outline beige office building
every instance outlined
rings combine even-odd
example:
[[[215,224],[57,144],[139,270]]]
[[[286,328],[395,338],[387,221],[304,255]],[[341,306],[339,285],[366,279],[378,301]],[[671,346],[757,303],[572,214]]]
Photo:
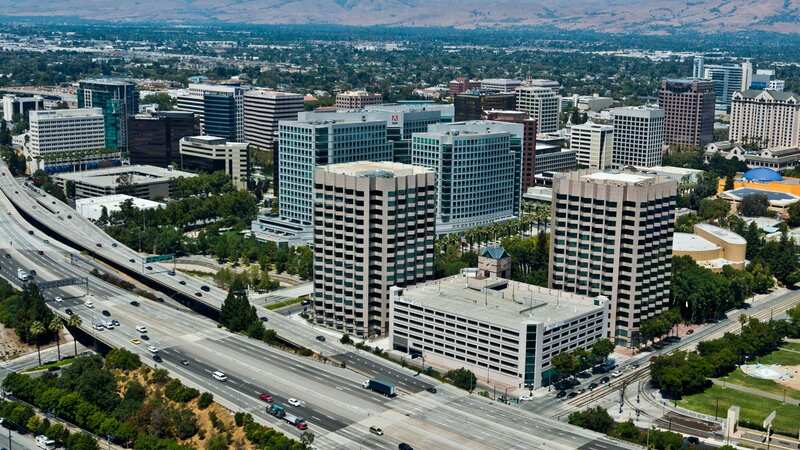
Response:
[[[228,175],[236,188],[241,189],[246,189],[250,175],[250,169],[248,143],[227,142],[225,138],[204,135],[185,137],[180,140],[180,160],[182,169],[212,173],[218,171],[223,171]]]
[[[735,269],[744,269],[746,264],[746,240],[741,236],[727,229],[709,224],[694,224],[693,233],[674,233],[673,250],[673,256],[689,256],[699,265],[719,273],[724,266],[728,265]]]
[[[582,168],[599,169],[610,169],[613,161],[613,136],[614,130],[613,126],[588,122],[584,124],[572,126],[570,136],[570,148],[577,151],[576,155],[578,166]]]
[[[535,85],[524,85],[516,88],[516,109],[526,113],[531,117],[537,120],[539,133],[545,133],[558,131],[559,126],[559,117],[561,109],[561,98],[557,91],[550,87],[546,87]]]
[[[316,168],[314,181],[314,322],[357,336],[374,336],[387,334],[389,325],[389,288],[410,286],[432,278],[436,212],[435,172],[426,168],[399,163],[362,161],[323,166]]]
[[[379,104],[383,103],[383,98],[381,93],[371,93],[363,90],[361,91],[349,91],[338,93],[336,97],[336,101],[335,105],[337,109],[344,109],[348,110],[357,109],[363,109],[365,106]]]
[[[557,175],[553,181],[553,198],[551,230],[549,287],[592,297],[602,295],[611,299],[609,335],[619,345],[631,346],[638,344],[638,330],[641,322],[666,310],[669,302],[673,232],[677,187],[677,183],[666,178],[637,172],[603,172],[587,170]]]

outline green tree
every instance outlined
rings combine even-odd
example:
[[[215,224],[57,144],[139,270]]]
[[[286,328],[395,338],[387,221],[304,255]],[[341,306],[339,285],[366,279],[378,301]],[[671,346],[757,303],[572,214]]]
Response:
[[[567,421],[571,424],[592,430],[600,433],[607,434],[614,428],[614,420],[603,407],[598,406],[582,411],[577,411],[570,414]]]
[[[227,296],[221,308],[220,318],[220,322],[232,332],[240,332],[245,330],[254,322],[258,323],[258,317],[255,308],[249,302],[248,298],[241,281],[237,279],[232,283]]]
[[[712,198],[707,198],[700,201],[699,206],[699,217],[703,220],[718,220],[727,216],[730,212],[730,205],[728,201],[720,198],[710,199]]]
[[[106,364],[109,369],[118,369],[127,371],[134,370],[142,366],[139,356],[125,349],[118,348],[120,349],[112,349],[106,356]]]
[[[600,339],[594,343],[591,347],[591,353],[596,363],[600,363],[606,360],[609,354],[613,352],[615,347],[612,341],[608,339]]]
[[[158,104],[158,111],[168,111],[173,109],[175,104],[175,100],[170,95],[165,92],[158,92],[156,93],[148,94],[140,100],[140,103],[145,104]]]
[[[734,181],[734,176],[732,175],[728,175],[725,181],[724,190],[727,191],[733,190],[735,186]]]
[[[445,378],[449,379],[456,386],[460,388],[471,392],[475,388],[477,381],[476,376],[470,370],[463,368],[452,370],[445,373]]]
[[[82,319],[77,315],[72,314],[67,320],[67,325],[74,330],[80,327],[82,323]],[[77,357],[77,340],[73,336],[74,352],[75,357]]]
[[[571,376],[576,374],[580,369],[578,361],[571,352],[561,352],[553,357],[551,360],[551,364],[558,372],[560,374],[564,376]]]
[[[55,316],[47,323],[47,331],[55,335],[57,346],[57,352],[58,360],[61,360],[60,345],[60,333],[64,327],[62,322],[60,318]]]
[[[769,200],[765,194],[756,193],[745,196],[740,203],[739,210],[740,214],[747,217],[762,217],[769,216],[768,208],[769,206]]]
[[[39,321],[31,322],[29,330],[30,334],[36,343],[37,348],[38,360],[40,366],[42,365],[40,347],[40,339],[47,331],[44,325]]]

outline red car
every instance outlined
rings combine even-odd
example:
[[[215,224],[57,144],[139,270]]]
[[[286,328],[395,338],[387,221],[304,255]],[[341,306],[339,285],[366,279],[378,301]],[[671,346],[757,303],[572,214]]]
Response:
[[[259,399],[266,402],[270,402],[270,404],[273,400],[272,396],[266,393],[262,393],[259,395]]]

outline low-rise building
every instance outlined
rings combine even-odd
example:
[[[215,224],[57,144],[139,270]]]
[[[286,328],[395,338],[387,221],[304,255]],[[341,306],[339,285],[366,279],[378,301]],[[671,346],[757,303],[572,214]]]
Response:
[[[480,278],[465,273],[409,288],[392,287],[391,292],[390,341],[393,349],[414,356],[422,356],[426,364],[446,370],[464,368],[473,371],[482,383],[515,388],[525,387],[536,388],[550,384],[555,371],[551,365],[552,358],[559,353],[588,347],[608,334],[609,301],[601,296],[592,298],[499,278]]]
[[[75,184],[75,199],[106,196],[117,194],[124,194],[143,199],[158,200],[171,197],[174,192],[176,178],[196,176],[191,173],[151,166],[134,165],[132,166],[123,166],[79,172],[57,174],[52,178],[61,188],[65,188],[68,181]]]
[[[200,136],[183,137],[180,141],[180,160],[181,168],[187,170],[209,172],[224,171],[230,178],[235,187],[239,189],[246,189],[250,178],[250,163],[248,143],[229,142],[224,138],[204,135]]]
[[[114,195],[77,199],[75,203],[75,210],[84,218],[95,221],[99,220],[103,214],[104,209],[109,217],[112,213],[120,210],[122,204],[129,200],[135,208],[140,210],[160,208],[166,206],[162,203],[156,202],[123,194],[116,194]]]
[[[721,271],[724,266],[729,265],[736,269],[744,269],[746,262],[746,240],[739,235],[727,229],[704,223],[694,225],[693,233],[684,233],[676,232],[673,236],[673,256],[689,256],[700,265],[716,272]]]
[[[729,160],[735,159],[744,162],[750,169],[761,167],[769,168],[779,172],[793,169],[800,164],[800,147],[777,147],[758,149],[746,148],[741,145],[735,144],[729,141],[713,142],[707,146],[704,155],[704,159],[706,163],[710,162],[711,158],[718,154],[722,157]]]
[[[373,105],[383,103],[383,98],[381,93],[372,93],[362,90],[358,91],[349,91],[338,93],[336,97],[336,108],[348,110],[357,109],[361,109],[368,105]]]

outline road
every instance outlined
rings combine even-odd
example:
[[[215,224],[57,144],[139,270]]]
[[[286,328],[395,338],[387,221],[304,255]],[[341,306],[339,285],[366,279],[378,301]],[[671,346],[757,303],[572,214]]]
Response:
[[[256,418],[287,433],[299,435],[297,430],[267,415],[258,395],[265,390],[280,401],[292,397],[303,401],[301,407],[289,410],[305,417],[316,436],[315,446],[321,449],[394,448],[402,441],[419,448],[464,449],[564,449],[595,445],[599,448],[636,448],[615,442],[593,432],[563,424],[534,413],[498,404],[447,385],[438,385],[436,395],[423,390],[431,381],[417,379],[409,369],[396,368],[372,355],[348,354],[340,344],[327,344],[346,360],[348,369],[289,354],[257,341],[219,329],[214,321],[198,313],[141,298],[91,276],[83,265],[69,265],[69,249],[36,232],[29,234],[30,227],[8,203],[5,196],[0,196],[0,246],[3,250],[0,266],[2,276],[16,283],[16,267],[36,268],[38,279],[47,280],[84,276],[90,278],[89,295],[96,307],[86,308],[83,287],[74,286],[45,292],[49,307],[65,318],[67,307],[83,319],[82,329],[108,345],[127,349],[139,355],[147,364],[166,368],[184,383],[215,394],[216,399],[231,410],[251,412]],[[359,387],[366,376],[349,369],[355,367],[368,372],[372,366],[392,377],[397,377],[401,395],[388,399]],[[96,330],[90,325],[110,318],[118,319],[121,325],[113,330]],[[147,326],[149,341],[136,344],[130,340],[142,337],[134,330],[137,325]],[[209,374],[219,369],[229,376],[227,383],[215,382]],[[150,343],[158,348],[164,362],[155,362],[146,347]],[[367,432],[370,425],[382,426],[386,435],[378,437]],[[53,300],[56,295],[64,298],[59,304]],[[141,306],[130,305],[135,299]],[[108,318],[101,313],[108,310]]]

